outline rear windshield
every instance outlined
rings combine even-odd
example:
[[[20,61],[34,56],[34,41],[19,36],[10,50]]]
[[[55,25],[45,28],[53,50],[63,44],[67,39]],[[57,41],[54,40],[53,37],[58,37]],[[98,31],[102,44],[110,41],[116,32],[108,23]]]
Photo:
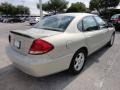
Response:
[[[34,28],[42,29],[46,30],[50,30],[64,32],[66,28],[67,28],[70,23],[74,18],[73,16],[67,16],[59,15],[55,15],[53,16],[47,17],[43,19],[34,26]]]

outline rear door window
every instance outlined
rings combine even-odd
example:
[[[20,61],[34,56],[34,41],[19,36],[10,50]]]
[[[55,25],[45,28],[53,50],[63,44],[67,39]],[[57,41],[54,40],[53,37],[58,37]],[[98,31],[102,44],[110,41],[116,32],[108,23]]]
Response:
[[[83,20],[83,31],[92,31],[99,30],[99,27],[95,20],[92,16],[88,16],[89,17],[85,17]]]

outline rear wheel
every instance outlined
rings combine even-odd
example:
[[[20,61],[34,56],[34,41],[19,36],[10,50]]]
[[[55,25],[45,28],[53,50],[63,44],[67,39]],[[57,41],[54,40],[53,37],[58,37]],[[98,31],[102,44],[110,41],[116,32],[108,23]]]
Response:
[[[72,59],[69,70],[72,74],[79,74],[83,68],[84,66],[87,55],[85,51],[86,50],[80,50],[76,52]]]

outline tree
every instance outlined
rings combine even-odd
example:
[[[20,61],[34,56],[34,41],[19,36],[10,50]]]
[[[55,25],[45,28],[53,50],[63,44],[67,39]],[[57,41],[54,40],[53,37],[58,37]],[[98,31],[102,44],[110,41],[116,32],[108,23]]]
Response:
[[[48,12],[53,12],[54,14],[63,12],[65,8],[66,10],[68,2],[65,0],[49,0],[49,1],[43,4],[43,10],[47,11]],[[37,4],[37,8],[39,9],[39,4]]]
[[[72,3],[71,7],[68,8],[67,12],[85,12],[87,9],[85,5],[86,4],[80,3],[82,2],[78,2],[76,3]]]
[[[21,5],[19,5],[15,8],[17,9],[17,14],[24,15],[25,14],[29,15],[30,13],[29,8]]]
[[[120,0],[91,0],[90,3],[89,9],[90,8],[92,10],[97,10],[99,13],[100,15],[102,10],[107,11],[108,8],[115,7],[119,4]]]
[[[18,14],[22,15],[25,14],[29,15],[30,12],[28,7],[22,6],[18,5],[20,6],[13,6],[13,5],[6,2],[5,3],[1,3],[0,6],[0,10],[1,14],[10,15],[14,16]]]
[[[119,0],[101,0],[101,9],[102,7],[104,11],[107,12],[107,9],[111,7],[115,7],[119,4]]]
[[[0,8],[2,9],[0,9],[2,13],[2,14],[6,14],[7,15],[11,14],[11,9],[14,7],[12,5],[7,3],[6,1],[5,3],[1,3]]]
[[[102,0],[91,0],[90,3],[90,7],[89,5],[90,10],[96,10],[100,13],[101,2],[100,4],[100,1]]]

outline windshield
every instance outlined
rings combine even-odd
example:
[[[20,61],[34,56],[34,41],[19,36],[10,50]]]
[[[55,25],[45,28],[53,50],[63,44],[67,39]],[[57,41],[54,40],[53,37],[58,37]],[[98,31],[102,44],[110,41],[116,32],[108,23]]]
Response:
[[[34,26],[34,28],[42,29],[49,30],[57,31],[64,32],[66,28],[67,28],[70,23],[74,18],[73,16],[64,16],[60,15],[57,15],[53,16],[47,17],[43,19]]]

